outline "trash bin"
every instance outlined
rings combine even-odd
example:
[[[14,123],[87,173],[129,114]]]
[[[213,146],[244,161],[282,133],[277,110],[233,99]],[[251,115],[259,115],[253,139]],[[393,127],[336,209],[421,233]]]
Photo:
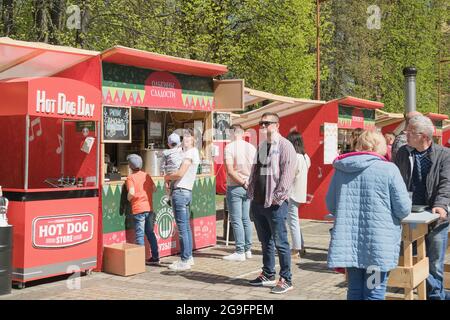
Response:
[[[13,226],[9,225],[10,226],[1,226],[0,229],[0,295],[10,294],[12,286],[12,252]]]

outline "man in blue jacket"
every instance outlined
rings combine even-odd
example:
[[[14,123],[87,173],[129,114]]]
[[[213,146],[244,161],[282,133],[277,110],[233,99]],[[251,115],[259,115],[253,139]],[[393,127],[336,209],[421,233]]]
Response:
[[[448,213],[450,205],[450,150],[434,143],[433,139],[434,126],[430,119],[420,114],[410,119],[406,131],[408,144],[400,148],[394,163],[399,167],[401,174],[408,189],[412,194],[413,205],[427,205],[432,212],[440,215],[440,219],[431,225],[430,230],[426,237],[426,249],[430,267],[430,274],[427,280],[427,297],[431,300],[446,300],[446,295],[443,285],[445,255],[448,241],[449,220]]]

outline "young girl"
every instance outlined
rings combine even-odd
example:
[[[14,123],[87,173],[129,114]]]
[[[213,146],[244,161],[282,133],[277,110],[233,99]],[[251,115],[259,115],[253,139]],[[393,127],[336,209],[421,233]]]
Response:
[[[301,134],[296,131],[290,132],[287,138],[292,144],[297,154],[297,163],[296,174],[292,190],[290,194],[288,209],[288,224],[292,239],[291,252],[293,256],[298,256],[305,253],[303,237],[302,236],[299,223],[299,217],[298,212],[300,203],[306,203],[307,193],[307,180],[308,170],[311,164],[309,156],[305,153],[303,141]]]

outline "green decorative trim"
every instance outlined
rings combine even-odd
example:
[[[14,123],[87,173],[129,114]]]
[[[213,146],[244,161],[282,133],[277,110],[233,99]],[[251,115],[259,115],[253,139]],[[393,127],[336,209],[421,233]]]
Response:
[[[135,228],[131,217],[131,212],[129,203],[126,199],[126,194],[122,193],[123,184],[117,185],[104,185],[102,191],[102,206],[103,228],[103,233],[116,232]],[[194,184],[192,202],[190,207],[191,213],[191,219],[209,216],[216,215],[216,211],[215,192],[216,188],[215,183],[216,181],[214,176],[198,177]],[[165,194],[164,185],[162,180],[156,180],[156,190],[153,195],[153,209],[157,214],[157,222],[160,214],[169,213],[173,216],[172,208],[167,203],[167,197]]]
[[[122,191],[123,185],[121,184],[119,185],[104,185],[102,189],[102,203],[103,233],[108,233],[121,231],[125,230],[125,226],[126,214],[130,212],[130,208],[129,204],[122,200]],[[122,216],[120,213],[122,209]]]
[[[143,90],[146,79],[156,70],[147,69],[129,66],[107,63],[103,62],[102,65],[103,78],[102,85],[112,87],[130,89],[136,89]],[[213,79],[209,77],[203,77],[181,74],[175,73],[171,73],[177,78],[181,85],[183,92],[191,93],[190,91],[213,94]]]

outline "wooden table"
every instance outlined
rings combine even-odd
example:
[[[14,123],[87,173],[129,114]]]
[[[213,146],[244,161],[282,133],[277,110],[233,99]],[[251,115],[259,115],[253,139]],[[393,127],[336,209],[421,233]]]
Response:
[[[426,256],[425,237],[428,232],[428,225],[438,219],[440,215],[427,212],[420,213],[412,213],[402,220],[403,231],[402,229],[402,238],[403,254],[399,259],[398,267],[390,272],[388,283],[388,287],[404,288],[404,300],[414,300],[413,290],[417,288],[418,300],[426,300],[426,280],[429,274],[429,261]],[[417,248],[417,255],[413,257],[413,244],[415,241]],[[396,299],[388,296],[385,299]]]

